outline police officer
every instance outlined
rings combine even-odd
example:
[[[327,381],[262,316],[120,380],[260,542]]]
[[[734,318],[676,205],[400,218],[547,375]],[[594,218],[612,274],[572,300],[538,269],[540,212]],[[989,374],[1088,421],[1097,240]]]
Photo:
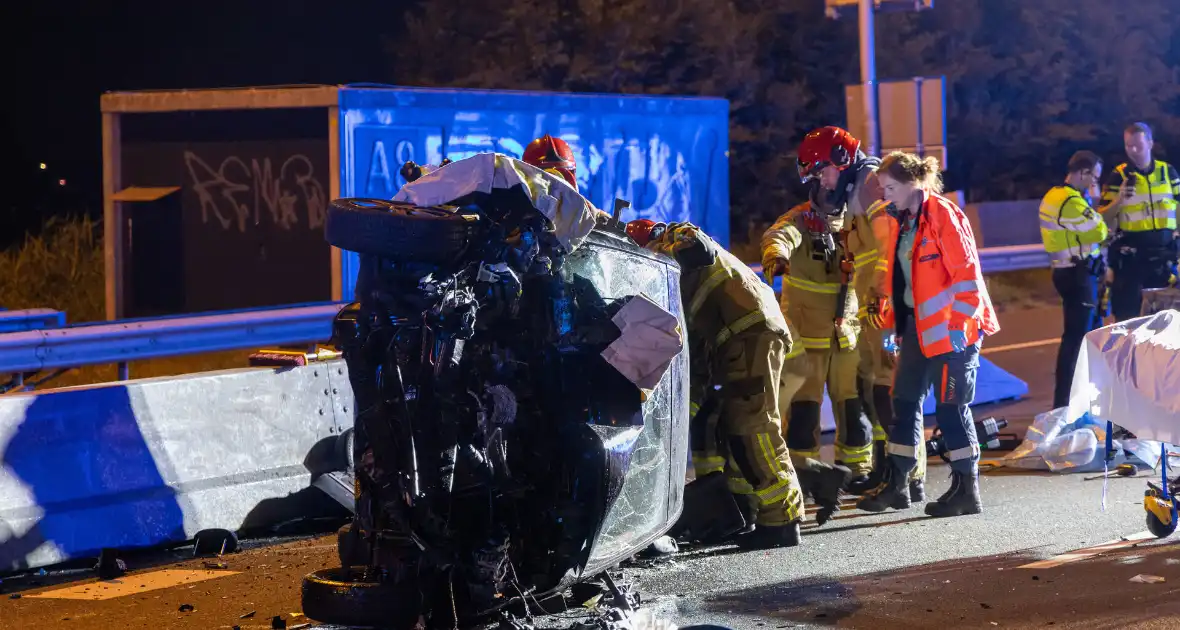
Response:
[[[1039,215],[1041,236],[1051,262],[1053,283],[1063,302],[1063,331],[1057,357],[1053,408],[1068,406],[1075,364],[1086,333],[1101,327],[1103,316],[1098,310],[1100,281],[1106,273],[1100,247],[1109,234],[1106,223],[1090,205],[1086,195],[1102,177],[1102,162],[1097,155],[1089,151],[1078,151],[1069,160],[1065,184],[1050,189],[1041,200]]]
[[[1151,128],[1145,123],[1135,122],[1124,130],[1124,144],[1128,160],[1114,168],[1103,197],[1104,204],[1099,211],[1104,215],[1117,218],[1117,231],[1109,249],[1108,257],[1113,275],[1111,291],[1111,307],[1116,321],[1122,321],[1139,316],[1141,308],[1141,292],[1143,288],[1161,288],[1167,286],[1177,254],[1175,237],[1177,197],[1180,193],[1180,176],[1172,165],[1152,158],[1153,136]]]

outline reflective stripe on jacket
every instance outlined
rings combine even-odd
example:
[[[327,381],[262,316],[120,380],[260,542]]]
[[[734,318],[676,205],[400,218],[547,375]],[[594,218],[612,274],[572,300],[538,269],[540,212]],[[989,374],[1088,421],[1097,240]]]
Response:
[[[968,344],[976,343],[983,335],[994,335],[1000,327],[983,278],[974,236],[966,215],[949,199],[937,194],[927,194],[919,212],[912,256],[912,286],[915,306],[914,312],[920,345],[925,356],[932,357],[951,352],[950,330],[962,330],[966,335]],[[892,278],[901,225],[901,219],[890,216],[890,221],[881,223],[887,233],[882,253],[886,261],[886,278]],[[887,327],[895,327],[896,309],[891,298],[883,316]],[[881,288],[887,297],[892,297],[893,284],[886,280]]]
[[[1176,198],[1180,193],[1180,178],[1172,167],[1165,162],[1155,160],[1151,171],[1147,176],[1125,163],[1115,166],[1114,174],[1103,195],[1103,203],[1113,202],[1119,195],[1119,187],[1126,178],[1128,169],[1137,174],[1133,196],[1122,204],[1117,211],[1119,229],[1125,232],[1147,232],[1157,230],[1175,230],[1177,226],[1176,216],[1177,204]]]
[[[776,302],[772,288],[761,281],[751,268],[690,223],[674,223],[669,225],[662,237],[649,243],[647,248],[670,255],[681,263],[681,288],[691,352],[700,344],[702,349],[715,350],[740,333],[755,329],[763,329],[782,334],[791,342],[791,332]],[[702,244],[714,255],[711,264],[694,268],[686,264],[678,254],[682,251]]]
[[[1039,210],[1040,233],[1046,250],[1054,267],[1069,267],[1075,264],[1075,258],[1083,259],[1100,254],[1099,245],[1108,237],[1108,229],[1102,218],[1086,201],[1082,194],[1076,189],[1068,185],[1054,187],[1043,197]]]
[[[855,348],[860,328],[857,319],[857,296],[851,282],[842,307],[838,303],[842,282],[839,260],[843,253],[840,231],[842,223],[836,224],[832,237],[837,246],[830,263],[816,259],[804,220],[811,208],[809,201],[796,206],[780,217],[764,234],[761,242],[765,269],[777,259],[789,260],[790,270],[783,278],[782,311],[799,332],[801,345],[811,350],[824,350],[836,345],[839,349],[848,350]],[[837,318],[844,318],[841,325],[836,324]]]

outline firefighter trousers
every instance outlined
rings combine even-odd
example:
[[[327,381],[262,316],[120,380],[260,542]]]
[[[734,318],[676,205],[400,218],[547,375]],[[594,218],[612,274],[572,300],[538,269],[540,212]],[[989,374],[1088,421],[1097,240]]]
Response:
[[[873,445],[873,467],[886,466],[885,456],[889,433],[894,423],[892,386],[896,360],[893,354],[884,348],[884,330],[866,326],[861,329],[858,345],[860,356],[858,367],[858,392],[863,410],[872,423]],[[926,455],[923,441],[918,451],[916,464],[910,475],[910,480],[923,480],[926,473]]]
[[[702,412],[694,416],[691,428],[694,471],[698,478],[712,472],[725,471],[732,492],[757,507],[756,525],[779,526],[804,519],[803,498],[799,481],[780,431],[782,413],[779,406],[779,394],[784,362],[788,354],[787,340],[783,334],[766,331],[755,331],[733,337],[718,352],[719,356],[713,372],[721,390],[707,389],[718,399],[702,404]]]
[[[819,459],[822,399],[826,385],[836,419],[836,436],[835,445],[836,459],[857,475],[866,475],[871,471],[872,425],[862,413],[857,384],[857,374],[859,355],[856,349],[839,349],[830,347],[825,349],[808,348],[809,375],[791,403],[784,430],[788,449],[797,456]]]

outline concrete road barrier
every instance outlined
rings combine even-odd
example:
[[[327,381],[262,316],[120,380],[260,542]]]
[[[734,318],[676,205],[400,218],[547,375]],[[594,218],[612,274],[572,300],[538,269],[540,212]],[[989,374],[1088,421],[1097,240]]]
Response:
[[[0,396],[0,571],[42,566],[74,558],[92,556],[105,547],[131,548],[186,541],[203,529],[247,530],[309,515],[309,503],[340,510],[339,504],[311,485],[317,476],[334,468],[335,439],[352,425],[352,394],[343,360],[290,368],[250,368],[13,395]]]

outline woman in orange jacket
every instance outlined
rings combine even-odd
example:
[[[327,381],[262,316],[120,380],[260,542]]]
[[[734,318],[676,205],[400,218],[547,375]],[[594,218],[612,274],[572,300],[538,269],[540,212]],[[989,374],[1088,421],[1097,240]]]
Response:
[[[952,471],[952,488],[935,502],[926,504],[927,515],[940,517],[979,513],[982,507],[978,484],[978,463],[980,450],[969,405],[973,401],[982,339],[999,331],[999,324],[983,279],[973,232],[962,209],[941,194],[938,160],[895,151],[884,159],[877,173],[886,199],[893,207],[883,233],[877,305],[868,314],[869,325],[895,331],[900,348],[893,384],[894,425],[887,446],[890,462],[886,480],[857,504],[863,510],[878,512],[888,508],[903,509],[910,506],[907,478],[924,439],[922,402],[933,383],[937,400],[935,416],[945,438]],[[886,344],[892,346],[894,335],[886,335]]]

